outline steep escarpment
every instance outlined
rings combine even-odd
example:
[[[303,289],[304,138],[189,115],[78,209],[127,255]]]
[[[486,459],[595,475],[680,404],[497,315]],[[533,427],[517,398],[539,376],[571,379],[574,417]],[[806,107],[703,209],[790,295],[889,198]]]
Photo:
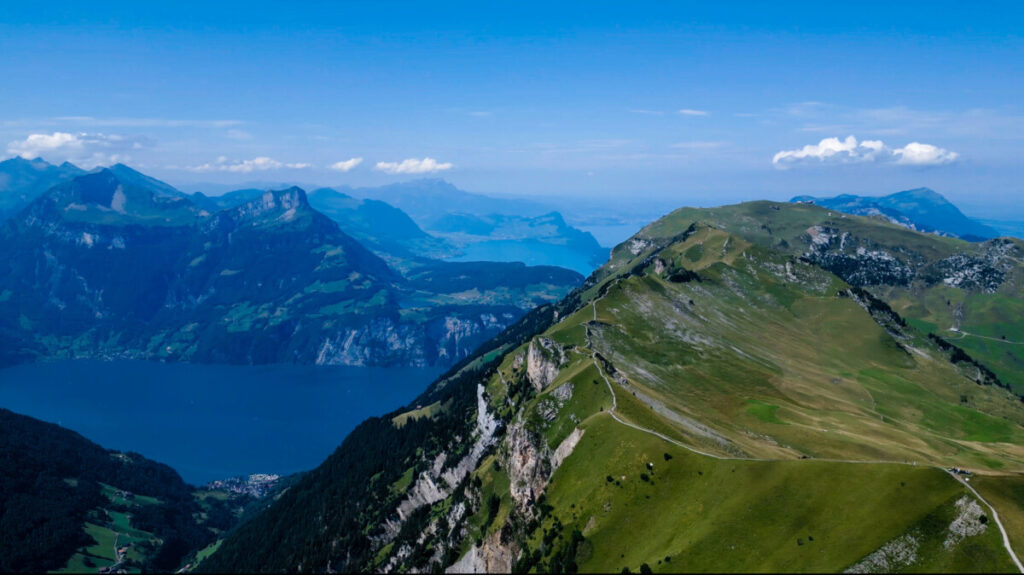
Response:
[[[917,327],[871,287],[856,286],[805,255],[810,247],[796,244],[811,224],[802,216],[789,226],[790,247],[781,247],[754,218],[735,217],[737,232],[719,220],[722,209],[695,212],[702,218],[664,219],[615,249],[612,260],[557,305],[538,308],[441,378],[409,407],[364,425],[297,491],[228,538],[206,567],[212,570],[511,571],[561,572],[638,570],[841,571],[889,554],[891,541],[915,541],[919,551],[905,564],[932,570],[959,570],[972,563],[1000,570],[1013,565],[996,530],[961,530],[959,516],[978,498],[943,469],[953,467],[1012,474],[1024,472],[1024,409],[1017,395],[977,374],[954,350]],[[857,229],[859,241],[891,246],[887,225],[868,220]],[[923,240],[915,251],[941,261],[950,254]],[[375,455],[384,443],[394,447],[386,461]],[[972,533],[947,544],[947,532]]]

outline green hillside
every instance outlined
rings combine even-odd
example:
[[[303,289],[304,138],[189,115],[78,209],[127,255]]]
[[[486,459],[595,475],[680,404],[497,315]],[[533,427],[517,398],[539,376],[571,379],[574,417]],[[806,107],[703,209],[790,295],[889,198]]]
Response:
[[[35,572],[50,571],[80,573],[115,566],[128,572],[178,570],[191,550],[206,546],[237,523],[237,516],[232,507],[247,503],[247,497],[224,493],[196,492],[170,468],[133,453],[122,453],[102,448],[69,430],[0,408],[0,494],[0,569],[4,572]]]
[[[365,423],[326,461],[263,515],[242,527],[202,567],[208,570],[276,570],[312,566],[342,570],[573,571],[1014,571],[1015,559],[1003,545],[1002,529],[1016,542],[1022,534],[1015,480],[1024,474],[1024,405],[998,368],[933,334],[884,299],[897,289],[916,294],[950,286],[930,279],[953,257],[978,257],[1003,274],[999,283],[984,268],[957,289],[970,294],[992,290],[1018,302],[1014,246],[1001,257],[988,257],[998,243],[976,245],[919,233],[868,218],[831,216],[819,207],[760,202],[707,210],[678,210],[614,249],[612,260],[557,305],[537,309],[439,380],[410,408]],[[946,468],[970,468],[980,497]],[[998,524],[988,502],[1006,519]]]
[[[649,226],[614,251],[613,262],[631,259],[631,250],[649,242],[665,241],[697,220],[724,229],[758,245],[809,260],[854,285],[867,287],[919,329],[948,339],[993,370],[1000,379],[1019,393],[1024,393],[1024,297],[1024,241],[1012,238],[999,238],[978,244],[914,231],[872,218],[841,214],[814,205],[754,202],[711,209],[680,209]]]

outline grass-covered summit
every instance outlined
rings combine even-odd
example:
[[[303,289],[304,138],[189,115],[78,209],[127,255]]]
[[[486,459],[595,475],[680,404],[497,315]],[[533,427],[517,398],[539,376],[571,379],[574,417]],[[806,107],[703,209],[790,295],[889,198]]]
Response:
[[[260,517],[239,529],[203,567],[210,570],[519,571],[555,572],[592,571],[1013,571],[1016,559],[1003,544],[1003,530],[1016,550],[1024,549],[1024,518],[1019,477],[1024,471],[1024,406],[1001,369],[900,312],[908,309],[892,294],[928,294],[937,289],[957,290],[964,298],[994,296],[1019,303],[1019,245],[999,240],[979,245],[915,232],[874,219],[834,214],[815,206],[757,202],[708,210],[678,209],[614,249],[611,260],[562,301],[536,310],[446,374],[407,409],[363,423],[330,458]],[[970,484],[945,471],[953,466],[974,472]]]

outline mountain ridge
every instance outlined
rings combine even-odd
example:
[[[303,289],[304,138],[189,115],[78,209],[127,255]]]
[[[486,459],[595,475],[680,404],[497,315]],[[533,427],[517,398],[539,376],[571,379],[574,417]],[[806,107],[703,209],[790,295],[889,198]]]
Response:
[[[890,276],[861,273],[877,265],[872,257],[830,270],[827,254],[874,253],[936,261],[985,248],[854,215],[833,224],[827,210],[817,206],[758,202],[702,210],[681,209],[653,223],[613,250],[611,260],[559,303],[536,309],[443,376],[407,408],[364,423],[290,495],[225,542],[204,569],[295,569],[298,564],[328,570],[569,571],[676,570],[870,570],[882,559],[882,571],[913,567],[928,570],[1013,569],[997,529],[976,529],[970,537],[948,539],[952,524],[979,523],[988,505],[943,469],[953,466],[1000,474],[1024,471],[1024,409],[1019,396],[983,373],[985,361],[916,326],[869,289],[884,291]],[[995,289],[1016,290],[1017,280],[1007,274]],[[983,294],[986,284],[963,284],[957,291]],[[913,252],[888,253],[898,236]],[[295,527],[297,517],[317,517],[309,527]],[[885,559],[896,548],[914,550],[898,559]],[[1004,497],[1000,515],[1016,513]],[[390,459],[373,457],[386,444]],[[996,474],[984,478],[1003,489]]]
[[[55,166],[40,158],[29,160],[17,156],[0,162],[0,222],[14,215],[52,186],[87,172],[68,162],[64,162],[59,166]]]
[[[858,215],[872,215],[884,217],[894,223],[922,231],[947,234],[973,241],[982,241],[1000,236],[994,229],[969,218],[943,196],[931,189],[922,187],[903,191],[884,196],[872,197],[843,194],[830,198],[823,198],[811,196],[796,196],[789,201],[794,202],[813,202],[824,207]]]

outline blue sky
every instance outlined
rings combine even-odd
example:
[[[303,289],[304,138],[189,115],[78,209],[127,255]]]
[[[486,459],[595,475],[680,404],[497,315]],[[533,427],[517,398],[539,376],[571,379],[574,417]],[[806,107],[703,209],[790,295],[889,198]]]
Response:
[[[1024,7],[1010,2],[972,9],[969,3],[860,2],[852,3],[759,2],[709,6],[707,2],[519,3],[483,9],[486,3],[237,3],[51,2],[44,11],[27,3],[5,5],[0,23],[0,153],[97,164],[120,160],[173,183],[271,181],[371,185],[424,176],[441,177],[474,192],[696,204],[843,192],[881,194],[919,186],[933,187],[979,215],[1004,215],[1024,201]]]

